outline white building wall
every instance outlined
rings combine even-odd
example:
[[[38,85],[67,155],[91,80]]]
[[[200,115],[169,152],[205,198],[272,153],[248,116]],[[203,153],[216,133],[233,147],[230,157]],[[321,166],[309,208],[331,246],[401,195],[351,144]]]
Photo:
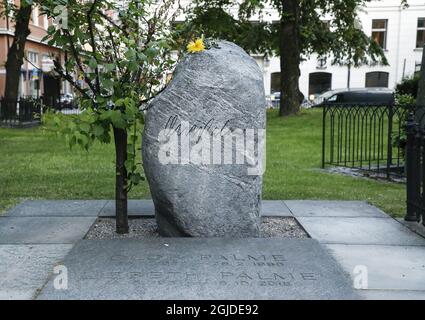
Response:
[[[408,0],[409,7],[404,9],[401,5],[401,0],[377,0],[369,3],[366,7],[359,10],[359,16],[363,30],[367,35],[371,36],[372,32],[372,19],[388,19],[387,36],[387,46],[385,52],[390,66],[375,65],[377,66],[364,66],[357,68],[352,68],[350,88],[364,88],[366,84],[366,73],[377,71],[389,73],[389,88],[393,89],[403,78],[414,74],[416,64],[419,64],[422,58],[422,49],[416,49],[417,26],[418,18],[425,17],[425,0]],[[300,90],[307,98],[309,94],[309,77],[311,73],[318,72],[328,72],[332,74],[332,84],[331,89],[336,89],[347,88],[348,68],[345,66],[330,65],[332,59],[328,57],[328,62],[325,69],[321,69],[317,68],[317,55],[314,54],[301,64]],[[254,56],[262,69],[264,74],[264,80],[265,90],[267,95],[271,94],[271,73],[280,72],[280,61],[278,57],[272,57],[267,61],[263,61],[262,57],[258,56]],[[279,19],[278,12],[269,6],[264,9],[268,14],[264,14],[264,18],[274,21]],[[192,1],[189,0],[182,0],[181,3],[184,8]],[[233,8],[230,13],[237,19],[237,8]],[[186,15],[182,14],[177,20],[184,20]]]
[[[373,66],[364,66],[357,68],[352,68],[351,73],[351,88],[364,88],[366,80],[366,73],[376,71],[389,72],[389,88],[394,88],[397,83],[401,81],[403,77],[414,75],[416,65],[419,64],[422,58],[422,49],[416,49],[417,26],[418,18],[425,17],[425,0],[409,0],[409,8],[403,9],[400,5],[401,0],[384,0],[382,1],[373,1],[367,7],[360,11],[359,17],[362,24],[363,30],[367,35],[371,35],[372,31],[372,19],[388,19],[386,56],[390,65],[386,66],[379,65]],[[313,54],[309,59],[301,64],[300,89],[307,98],[309,91],[309,77],[311,73],[318,72],[328,72],[332,74],[332,89],[347,88],[348,68],[345,66],[333,66],[330,64],[331,58],[328,58],[328,62],[325,69],[319,69],[317,66],[317,55]],[[280,71],[280,63],[279,58],[273,57],[265,71],[265,86],[266,94],[271,94],[270,79],[272,73]]]

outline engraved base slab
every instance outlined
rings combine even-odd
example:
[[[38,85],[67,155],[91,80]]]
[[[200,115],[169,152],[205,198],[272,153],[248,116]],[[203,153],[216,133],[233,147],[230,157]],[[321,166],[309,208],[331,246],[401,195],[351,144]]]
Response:
[[[332,257],[314,239],[227,239],[171,238],[167,239],[146,239],[142,241],[129,239],[111,240],[81,240],[63,262],[68,269],[68,290],[54,290],[52,277],[39,296],[39,299],[229,299],[237,300],[248,299],[355,299],[359,298],[353,291],[349,275],[345,274]]]

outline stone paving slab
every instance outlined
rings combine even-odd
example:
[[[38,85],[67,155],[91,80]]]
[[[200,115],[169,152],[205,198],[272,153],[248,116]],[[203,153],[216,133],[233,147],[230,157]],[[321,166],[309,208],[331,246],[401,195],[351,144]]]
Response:
[[[58,244],[72,244],[83,238],[97,218],[98,217],[43,217],[0,217],[0,244],[49,244],[53,243]]]
[[[422,294],[425,293],[425,247],[415,246],[387,246],[365,245],[327,245],[327,248],[331,251],[333,255],[346,271],[352,273],[356,266],[366,266],[368,275],[368,289],[394,290],[404,290],[423,291]]]
[[[421,223],[416,222],[406,221],[402,218],[396,220],[400,222],[400,223],[404,225],[414,232],[422,236],[423,237],[425,237],[425,225]]]
[[[297,201],[299,200],[286,200],[285,203],[295,217],[367,217],[390,218],[384,212],[364,201],[327,201],[305,200]]]
[[[364,299],[369,300],[425,300],[425,291],[417,291],[395,290],[362,290],[358,292]]]
[[[153,202],[150,198],[145,200],[128,200],[128,212],[129,216],[140,216],[153,217],[155,214],[155,210]],[[284,216],[282,217],[292,216],[292,214],[282,200],[262,200],[262,216]],[[101,211],[99,216],[104,217],[115,217],[115,201],[109,200]]]
[[[155,210],[153,201],[149,199],[144,200],[128,200],[128,216],[138,216],[155,217]],[[109,200],[98,216],[105,217],[115,217],[115,201]]]
[[[25,201],[6,213],[7,216],[98,216],[100,212],[107,202],[107,200],[28,200],[30,201]]]
[[[354,218],[340,217],[297,217],[297,219],[312,238],[317,240],[322,243],[351,244],[364,244],[387,245],[416,245],[425,246],[425,239],[414,233],[394,219],[371,218],[359,217]]]
[[[225,239],[167,238],[169,239],[123,240],[83,240],[78,243],[64,261],[69,277],[68,290],[54,290],[51,279],[37,298],[41,299],[204,299],[353,299],[358,298],[351,286],[351,281],[332,257],[315,240],[253,239]]]
[[[267,217],[272,217],[276,216],[279,217],[286,216],[290,217],[293,216],[291,212],[284,202],[280,200],[263,200],[262,203],[262,208],[261,215]]]
[[[20,300],[24,299],[26,300],[34,298],[39,290],[43,287],[53,270],[54,266],[64,259],[66,255],[71,249],[73,245],[0,245],[0,300],[18,299]]]

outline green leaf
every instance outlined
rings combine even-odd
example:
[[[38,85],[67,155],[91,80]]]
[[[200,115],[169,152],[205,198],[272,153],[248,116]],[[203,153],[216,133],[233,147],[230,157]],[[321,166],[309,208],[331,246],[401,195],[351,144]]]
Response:
[[[124,164],[128,172],[129,170],[129,172],[133,171],[134,167],[134,161],[132,160],[126,160]]]
[[[102,80],[102,83],[106,90],[107,89],[112,89],[114,86],[114,81],[110,79],[106,78]]]
[[[146,61],[147,60],[147,56],[142,52],[139,52],[138,55],[138,59],[142,61]]]
[[[149,59],[151,59],[155,57],[158,51],[157,49],[153,47],[149,47],[146,51],[146,54]]]
[[[113,110],[110,118],[112,123],[116,128],[125,129],[127,125],[126,121],[124,120],[123,115],[120,111],[116,110]]]
[[[110,72],[114,70],[115,70],[116,66],[116,64],[112,63],[108,63],[110,64],[105,64],[104,67],[105,72]]]
[[[103,135],[104,133],[104,129],[101,125],[97,124],[96,123],[93,127],[93,134],[97,137],[99,137]]]
[[[134,72],[138,70],[139,69],[139,65],[134,61],[130,61],[132,62],[129,62],[128,67],[129,71]]]
[[[125,53],[125,57],[130,60],[133,60],[136,56],[136,51],[134,49],[130,49]]]
[[[125,103],[125,99],[122,98],[115,101],[115,106],[118,107],[122,107]]]
[[[138,184],[139,184],[142,179],[141,175],[136,173],[130,175],[130,180],[132,183],[137,185]]]
[[[89,67],[93,69],[97,68],[98,65],[96,60],[93,56],[89,61],[88,66],[89,64]]]

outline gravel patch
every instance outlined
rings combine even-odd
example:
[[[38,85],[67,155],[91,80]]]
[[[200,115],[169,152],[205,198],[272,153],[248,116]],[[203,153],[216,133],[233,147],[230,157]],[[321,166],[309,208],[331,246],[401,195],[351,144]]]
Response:
[[[111,218],[99,218],[93,225],[84,239],[93,240],[123,239],[134,238],[156,238],[161,237],[158,232],[156,220],[151,218],[137,218],[129,219],[129,234],[122,235],[115,233],[115,219]],[[298,223],[296,219],[291,217],[280,217],[276,218],[262,218],[262,222],[260,228],[260,238],[309,238],[308,234],[305,231]]]
[[[276,218],[262,218],[262,222],[260,228],[260,237],[265,238],[309,238],[309,236],[306,232],[297,221],[296,218],[288,217]]]

